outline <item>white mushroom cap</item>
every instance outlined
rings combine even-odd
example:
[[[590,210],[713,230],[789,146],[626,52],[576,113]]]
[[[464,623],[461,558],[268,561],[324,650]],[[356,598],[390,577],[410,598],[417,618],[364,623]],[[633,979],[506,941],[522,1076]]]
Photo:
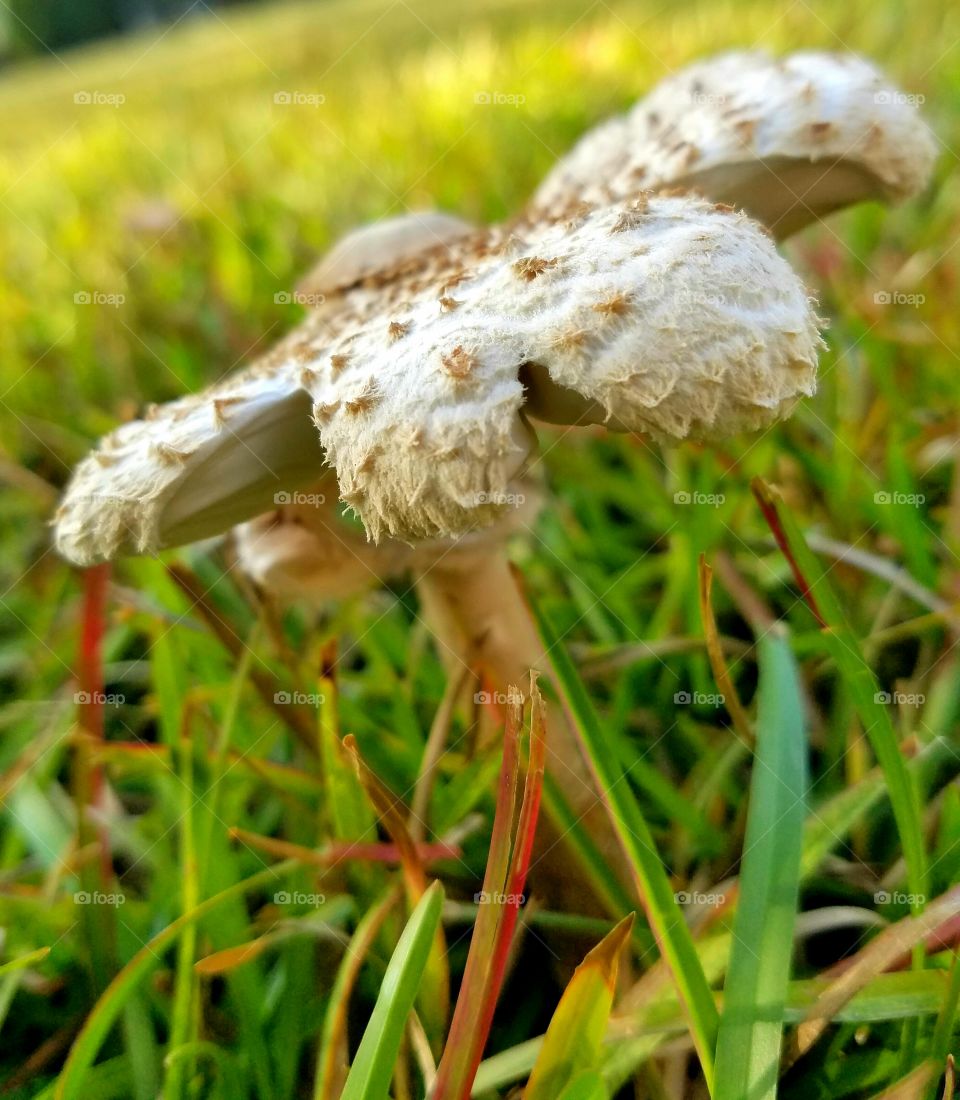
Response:
[[[340,519],[337,481],[333,471],[327,471],[322,478],[304,490],[285,494],[276,509],[237,526],[233,533],[238,565],[254,582],[277,595],[308,603],[351,596],[410,568],[411,548],[404,543],[388,540],[376,547]]]
[[[428,571],[441,562],[449,564],[461,555],[471,555],[502,546],[511,535],[532,523],[541,503],[540,487],[530,478],[519,479],[510,486],[514,506],[491,526],[453,539],[429,539],[414,546],[388,537],[375,546],[339,515],[337,479],[334,471],[326,471],[321,479],[303,491],[285,494],[289,502],[234,528],[233,541],[238,566],[258,585],[283,599],[310,604],[349,597],[404,574]]]
[[[593,202],[630,195],[638,188],[689,187],[716,201],[733,203],[768,225],[779,239],[837,208],[865,199],[901,200],[921,190],[928,182],[935,157],[935,141],[909,97],[898,90],[864,58],[852,55],[805,51],[777,60],[762,52],[731,52],[685,68],[663,81],[627,113],[594,128],[553,168],[534,200],[548,208],[580,198]]]
[[[455,535],[491,523],[509,507],[510,483],[526,462],[532,440],[521,414],[525,397],[520,366],[536,363],[547,385],[530,410],[534,415],[571,420],[598,409],[614,430],[645,431],[660,439],[717,438],[763,427],[789,412],[799,396],[813,393],[819,334],[804,287],[765,234],[750,219],[699,200],[664,196],[590,208],[585,203],[563,216],[520,221],[463,239],[454,259],[446,246],[425,252],[344,292],[337,312],[311,316],[265,359],[209,391],[160,407],[151,418],[122,426],[78,467],[56,519],[56,545],[66,557],[84,564],[129,550],[144,552],[209,535],[272,506],[274,493],[311,483],[319,474],[322,450],[336,470],[342,498],[355,509],[375,542],[387,534],[410,540]],[[311,403],[319,440],[308,423]]]
[[[298,284],[298,295],[318,300],[352,286],[371,273],[410,259],[426,249],[453,243],[475,231],[475,227],[465,220],[441,211],[425,209],[382,220],[352,231],[340,239]]]

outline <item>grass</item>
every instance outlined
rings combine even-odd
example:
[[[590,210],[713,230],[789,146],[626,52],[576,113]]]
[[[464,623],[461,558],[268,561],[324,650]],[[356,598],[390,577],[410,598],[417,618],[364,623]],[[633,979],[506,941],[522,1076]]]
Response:
[[[631,438],[541,433],[551,505],[512,551],[540,617],[570,660],[559,659],[552,680],[574,701],[609,804],[628,826],[649,910],[637,920],[602,1054],[570,1096],[704,1096],[703,1069],[715,1053],[719,1096],[736,1094],[723,1066],[735,1065],[752,1099],[875,1096],[906,1081],[904,1096],[938,1096],[946,1053],[956,1049],[956,901],[942,897],[960,877],[960,33],[947,0],[900,8],[854,1],[648,4],[488,0],[465,11],[437,0],[271,6],[186,21],[168,32],[29,63],[0,75],[0,1078],[8,1096],[251,1097],[324,1096],[356,1052],[415,902],[411,873],[442,880],[449,983],[435,957],[416,1001],[425,1030],[401,1036],[392,1096],[417,1097],[443,1046],[442,1022],[430,1021],[441,991],[456,1001],[493,828],[499,732],[456,707],[428,805],[431,838],[459,844],[460,856],[400,867],[374,858],[342,858],[340,844],[380,842],[373,805],[338,744],[351,732],[371,775],[409,804],[447,679],[404,583],[319,614],[264,608],[231,571],[223,546],[116,565],[108,586],[73,572],[50,551],[47,522],[71,467],[99,435],[152,401],[166,400],[217,378],[283,333],[300,315],[288,298],[310,261],[351,225],[405,209],[434,204],[481,221],[515,211],[554,160],[590,123],[627,106],[667,70],[729,45],[816,46],[874,56],[907,90],[925,97],[923,110],[943,146],[935,186],[921,199],[896,210],[862,207],[808,230],[785,248],[829,322],[819,393],[776,430],[719,450],[685,446],[666,453]],[[608,910],[553,913],[528,903],[479,1075],[478,1096],[503,1096],[530,1071],[575,962],[625,915],[622,896],[598,873]],[[778,865],[770,838],[797,814],[797,706],[789,706],[792,676],[802,699],[808,783],[798,851]],[[715,570],[712,599],[724,677],[744,704],[736,724],[718,701],[717,646],[707,652],[698,557]],[[750,489],[755,477],[777,486],[783,529],[771,529]],[[754,966],[747,947],[792,958],[789,974]],[[794,945],[768,942],[758,890]],[[773,616],[788,627],[788,641],[756,646]],[[519,107],[476,103],[478,92],[524,97]],[[104,707],[76,706],[76,692],[103,690]],[[301,692],[301,708],[272,705],[275,692]],[[803,598],[806,583],[830,629],[823,631]],[[925,912],[947,923],[930,939]],[[757,700],[765,682],[789,685]]]

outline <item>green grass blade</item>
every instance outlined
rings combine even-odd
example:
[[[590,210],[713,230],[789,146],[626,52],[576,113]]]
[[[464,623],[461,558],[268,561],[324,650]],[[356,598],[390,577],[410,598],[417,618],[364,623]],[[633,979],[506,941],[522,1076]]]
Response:
[[[440,922],[444,890],[439,882],[435,882],[424,894],[405,927],[385,973],[378,997],[341,1095],[341,1100],[384,1100],[388,1097],[394,1066],[408,1017],[412,1008]]]
[[[914,912],[922,909],[928,894],[928,872],[916,786],[906,766],[887,706],[876,679],[864,657],[858,641],[848,626],[840,604],[822,568],[811,551],[791,514],[761,480],[755,479],[754,492],[775,537],[788,560],[809,605],[821,622],[823,640],[853,701],[863,727],[885,776],[892,808],[900,836]]]
[[[647,917],[662,953],[669,965],[687,1013],[693,1038],[708,1085],[712,1091],[714,1053],[718,1019],[716,1007],[689,931],[655,846],[651,832],[630,787],[616,768],[617,748],[615,740],[599,719],[569,657],[546,616],[528,594],[529,603],[551,663],[555,684],[572,725],[579,737],[599,790],[603,795],[614,828],[630,859]]]
[[[588,1071],[577,1076],[561,1093],[558,1100],[608,1100],[609,1094],[601,1074],[596,1071]]]
[[[797,670],[786,638],[770,632],[760,640],[760,675],[756,746],[737,908],[717,1046],[715,1100],[765,1100],[776,1096],[785,1005],[799,885],[802,833],[807,782],[807,758],[803,704]]]
[[[55,1100],[71,1100],[86,1096],[86,1078],[103,1043],[124,1006],[143,978],[161,962],[164,952],[175,942],[182,931],[235,897],[262,886],[271,885],[284,876],[300,869],[299,861],[290,860],[265,869],[207,899],[191,912],[176,919],[148,942],[115,976],[88,1016],[72,1047],[56,1086]]]
[[[628,942],[634,918],[633,913],[617,925],[587,956],[577,968],[562,997],[549,1025],[541,1051],[524,1092],[525,1100],[551,1100],[575,1082],[583,1073],[596,1070],[599,1064],[602,1041],[607,1027],[613,1003],[620,957],[624,944]]]

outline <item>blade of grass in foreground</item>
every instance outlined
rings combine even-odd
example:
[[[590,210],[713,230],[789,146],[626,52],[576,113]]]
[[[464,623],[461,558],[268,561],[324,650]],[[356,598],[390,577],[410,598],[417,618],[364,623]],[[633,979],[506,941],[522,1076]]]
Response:
[[[597,1072],[602,1045],[613,1003],[620,955],[625,943],[629,941],[634,915],[630,913],[585,958],[577,968],[562,997],[550,1023],[538,1058],[524,1092],[524,1100],[553,1100],[561,1091],[572,1087],[584,1072]]]
[[[340,1095],[343,1077],[341,1048],[345,1046],[345,1040],[350,996],[362,966],[386,918],[400,897],[400,888],[396,883],[388,889],[377,903],[370,908],[358,922],[337,972],[336,978],[327,1003],[317,1058],[314,1086],[314,1100],[335,1100]]]
[[[807,779],[807,760],[802,698],[797,671],[786,638],[771,631],[759,640],[759,679],[755,761],[752,773],[739,894],[717,1044],[715,1100],[760,1100],[776,1097],[798,890]]]
[[[383,1100],[388,1096],[395,1063],[403,1035],[440,922],[443,900],[443,890],[440,882],[435,882],[425,892],[406,925],[387,968],[376,1003],[366,1028],[341,1096],[341,1100]]]
[[[777,542],[790,565],[805,600],[820,624],[824,641],[853,700],[865,733],[869,739],[886,779],[891,805],[902,843],[913,912],[922,910],[927,894],[927,869],[917,792],[902,755],[896,734],[877,682],[862,653],[859,643],[847,625],[839,602],[792,516],[761,479],[756,478],[752,483],[754,494]]]
[[[709,1089],[713,1090],[714,1068],[713,1064],[718,1018],[715,1004],[689,930],[675,897],[642,811],[629,785],[617,770],[617,746],[597,716],[572,663],[546,616],[527,593],[527,599],[551,663],[555,685],[570,721],[579,738],[614,828],[631,862],[648,921],[663,955],[671,969],[687,1014],[693,1039]]]
[[[833,1023],[858,1025],[931,1016],[944,1009],[949,996],[947,974],[940,969],[879,974],[838,1009],[831,1018]],[[686,1024],[682,1010],[675,999],[660,996],[648,1006],[642,1019],[617,1016],[608,1029],[605,1046],[605,1062],[600,1074],[612,1092],[625,1086],[633,1075],[670,1039],[685,1034]],[[483,1096],[522,1080],[529,1075],[543,1045],[544,1036],[537,1036],[491,1056],[481,1064],[475,1082],[474,1095]],[[787,991],[785,1017],[788,1024],[801,1023],[830,984],[826,979],[818,978],[790,982]]]
[[[546,740],[543,699],[531,675],[531,710],[529,756],[515,838],[512,831],[519,775],[522,706],[514,699],[507,705],[503,754],[494,819],[481,899],[451,1026],[431,1094],[432,1100],[468,1100],[491,1026],[526,881],[542,793]]]
[[[88,1095],[85,1090],[88,1073],[104,1041],[124,1006],[145,976],[162,962],[163,955],[183,930],[234,898],[265,885],[271,885],[278,879],[299,869],[299,861],[291,860],[265,869],[208,898],[190,912],[181,915],[144,945],[115,976],[88,1016],[71,1049],[56,1086],[55,1100],[70,1100]]]

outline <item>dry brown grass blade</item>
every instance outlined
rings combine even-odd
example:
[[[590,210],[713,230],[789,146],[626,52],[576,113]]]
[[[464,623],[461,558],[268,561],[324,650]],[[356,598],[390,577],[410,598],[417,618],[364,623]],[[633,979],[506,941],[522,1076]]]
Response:
[[[382,863],[400,863],[403,857],[399,846],[374,843],[354,843],[332,844],[321,851],[234,827],[228,831],[231,837],[251,847],[282,858],[295,858],[308,865],[326,869],[344,861],[353,859]],[[419,860],[424,863],[434,860],[456,858],[461,855],[461,849],[454,844],[415,844],[415,851]]]
[[[861,989],[875,976],[886,971],[942,925],[960,912],[960,887],[956,887],[930,903],[921,914],[903,919],[880,934],[855,956],[850,966],[822,993],[797,1030],[790,1057],[791,1064],[808,1052],[824,1032],[833,1016]]]
[[[291,730],[312,755],[317,753],[314,717],[307,708],[278,702],[278,696],[284,694],[280,681],[271,673],[262,668],[251,667],[249,677],[263,700]],[[201,584],[193,572],[181,564],[167,565],[167,573],[191,601],[191,610],[196,611],[208,626],[211,632],[229,653],[238,661],[241,655],[243,643],[230,626],[226,624],[211,604]]]
[[[447,743],[451,723],[457,700],[470,674],[469,668],[463,668],[459,675],[448,678],[444,694],[431,726],[420,767],[412,800],[408,829],[414,841],[421,841],[426,838],[430,796],[432,791],[435,769]]]
[[[412,905],[418,902],[428,885],[426,873],[420,855],[407,827],[404,803],[387,788],[366,764],[360,755],[356,740],[352,734],[347,734],[342,743],[353,764],[359,779],[383,826],[399,850],[405,880]]]
[[[930,1083],[934,1079],[935,1067],[929,1062],[925,1062],[918,1066],[906,1076],[881,1092],[874,1095],[870,1100],[923,1100],[928,1094]],[[946,1092],[943,1100],[946,1100]]]
[[[725,705],[737,732],[748,744],[753,744],[754,736],[750,721],[744,709],[728,671],[711,603],[711,593],[713,572],[701,553],[699,560],[699,594],[701,614],[705,632],[707,652],[716,682],[724,698]]]

